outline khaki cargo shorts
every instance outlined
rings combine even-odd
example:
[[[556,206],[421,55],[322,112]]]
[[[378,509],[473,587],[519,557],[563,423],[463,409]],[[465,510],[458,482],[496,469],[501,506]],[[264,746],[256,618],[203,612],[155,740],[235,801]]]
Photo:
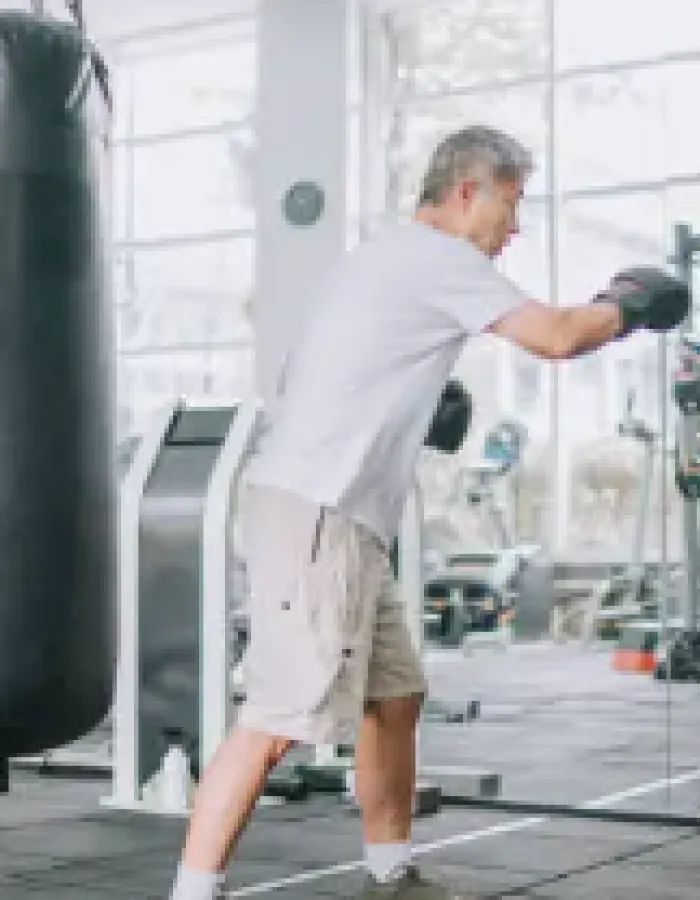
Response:
[[[427,693],[418,649],[413,646],[402,603],[398,598],[387,548],[367,529],[348,521],[333,511],[281,490],[249,486],[245,497],[243,527],[250,591],[250,641],[244,664],[246,700],[240,711],[239,724],[301,743],[353,743],[366,701]]]

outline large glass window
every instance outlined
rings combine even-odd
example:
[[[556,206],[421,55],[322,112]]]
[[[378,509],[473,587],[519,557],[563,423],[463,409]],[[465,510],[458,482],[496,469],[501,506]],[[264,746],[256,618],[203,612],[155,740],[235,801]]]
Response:
[[[392,28],[397,64],[397,84],[402,93],[453,92],[480,82],[515,78],[544,71],[547,61],[545,0],[452,0],[452,2],[437,2],[408,5],[392,17]]]
[[[123,241],[133,233],[132,219],[133,199],[132,187],[133,180],[131,151],[123,147],[117,146],[112,149],[111,158],[111,197],[112,236],[115,241]]]
[[[513,237],[496,263],[499,267],[525,291],[542,301],[550,299],[551,250],[550,245],[550,202],[526,200],[521,204],[519,222],[519,234]]]
[[[505,250],[497,264],[527,295],[545,302],[551,299],[550,258],[551,254],[550,239],[551,224],[550,203],[542,201],[526,202],[522,204],[520,220],[520,231]],[[509,347],[507,352],[501,403],[504,414],[512,416],[526,426],[532,438],[540,442],[547,442],[551,431],[551,402],[548,364],[515,347]]]
[[[557,167],[560,189],[567,190],[593,185],[613,185],[663,177],[667,163],[664,132],[664,83],[657,70],[642,69],[588,75],[566,80],[559,85],[556,92],[557,136]]]
[[[558,232],[559,293],[562,304],[587,303],[593,295],[605,287],[614,273],[629,266],[644,265],[663,265],[665,261],[663,196],[655,191],[566,200],[561,207]],[[639,333],[626,341],[560,366],[564,388],[559,415],[558,440],[579,443],[614,435],[625,410],[629,392],[634,392],[636,400],[635,414],[656,425],[660,417],[658,386],[655,380],[648,377],[648,350],[656,346],[656,339],[645,333]]]
[[[661,127],[664,139],[665,170],[669,176],[697,174],[700,169],[700,129],[693,111],[700,79],[700,58],[696,61],[672,64],[664,67],[662,77],[664,93]],[[700,18],[700,6],[696,6],[695,16]]]
[[[155,409],[184,397],[196,402],[227,402],[250,393],[253,387],[254,360],[252,346],[242,346],[237,349],[227,347],[222,349],[192,350],[183,347],[141,355],[127,355],[122,360],[119,373],[120,419],[119,424],[121,435],[142,433]]]
[[[133,238],[147,239],[231,229],[253,229],[255,219],[250,187],[250,167],[252,136],[248,131],[192,136],[136,147],[133,152]]]
[[[250,315],[254,285],[254,206],[250,182],[255,141],[251,118],[254,102],[257,50],[253,19],[234,15],[228,21],[222,20],[213,25],[166,29],[157,37],[141,35],[117,43],[113,52],[118,97],[115,120],[114,185],[115,278],[120,356],[120,437],[142,429],[153,407],[176,396],[224,398],[250,390],[253,376],[252,335]]]
[[[507,696],[528,709],[525,730],[477,729],[468,752],[455,753],[454,764],[489,765],[505,775],[504,799],[562,803],[657,813],[686,812],[698,798],[663,778],[697,768],[697,754],[679,722],[685,721],[686,686],[655,681],[650,673],[617,673],[619,647],[653,646],[666,611],[675,616],[683,597],[682,579],[671,572],[668,587],[656,582],[656,564],[665,546],[674,565],[682,558],[682,507],[674,479],[675,408],[669,400],[668,370],[675,360],[676,344],[643,332],[570,362],[542,363],[530,354],[487,336],[470,343],[457,368],[476,400],[472,432],[459,459],[437,460],[426,506],[429,523],[450,523],[450,552],[477,555],[484,543],[468,489],[455,501],[459,488],[487,478],[473,463],[482,446],[484,431],[505,417],[525,424],[529,441],[515,477],[492,486],[499,509],[515,527],[505,542],[510,549],[532,541],[554,560],[554,613],[540,640],[520,635],[529,652],[511,648],[482,680],[491,699]],[[386,3],[393,11],[385,15],[387,53],[394,65],[394,84],[383,91],[386,128],[376,139],[386,147],[387,208],[405,212],[415,199],[420,176],[437,141],[448,132],[469,123],[491,123],[522,139],[534,151],[539,170],[530,183],[521,230],[498,264],[533,297],[566,305],[585,304],[621,268],[647,264],[669,268],[675,222],[684,221],[700,232],[700,132],[695,126],[694,101],[700,74],[700,6],[693,0],[646,4],[633,0],[551,0]],[[571,744],[555,742],[562,759],[542,754],[542,732],[559,717],[559,734],[572,733]],[[520,611],[543,592],[538,579],[519,594]],[[532,705],[526,707],[525,671],[534,664]],[[465,677],[480,679],[489,664],[484,654]],[[497,556],[503,548],[490,536],[489,549]],[[511,753],[514,735],[520,751]]]
[[[119,382],[122,432],[142,429],[150,410],[177,396],[222,400],[252,390],[253,368],[251,314],[254,246],[252,238],[123,252],[118,263],[118,339],[121,361]]]
[[[119,268],[118,307],[120,311],[120,345],[124,352],[142,352],[164,346],[227,342],[250,338],[249,317],[253,286],[254,245],[251,238],[226,241],[122,252]]]
[[[698,50],[697,34],[700,23],[700,10],[695,0],[666,0],[662,3],[641,3],[637,0],[585,0],[556,0],[554,7],[556,25],[555,48],[558,67],[567,67],[652,58],[667,54]]]
[[[529,190],[534,193],[541,191],[546,180],[546,165],[545,91],[541,85],[524,85],[517,87],[482,91],[430,100],[423,99],[408,103],[396,112],[397,120],[394,126],[394,146],[391,150],[390,165],[397,183],[399,204],[402,208],[414,201],[417,197],[423,172],[437,143],[451,132],[472,124],[486,124],[507,129],[530,147],[535,155],[537,168],[530,182]]]
[[[603,287],[614,272],[631,265],[648,264],[656,265],[663,264],[665,248],[664,236],[665,220],[663,195],[655,191],[642,191],[633,193],[564,199],[560,208],[558,228],[559,293],[562,302],[568,304],[588,301],[592,295]]]
[[[237,33],[231,38],[217,30],[216,39],[169,52],[133,58],[129,63],[134,81],[133,132],[135,136],[155,135],[185,129],[200,128],[218,124],[223,121],[237,121],[249,117],[253,111],[256,63],[256,43],[251,40],[239,41]]]

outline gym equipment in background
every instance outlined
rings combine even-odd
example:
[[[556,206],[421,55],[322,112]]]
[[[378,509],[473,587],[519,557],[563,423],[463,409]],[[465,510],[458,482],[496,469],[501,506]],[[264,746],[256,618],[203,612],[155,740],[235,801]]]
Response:
[[[497,488],[520,464],[527,437],[525,429],[516,421],[506,419],[497,423],[485,436],[479,462],[465,469],[454,485],[454,499],[466,501],[479,517],[482,529],[494,546],[491,553],[461,553],[450,556],[445,566],[432,572],[426,584],[426,616],[429,636],[442,646],[461,646],[465,638],[473,643],[482,636],[496,636],[506,642],[513,638],[536,639],[549,632],[551,614],[554,604],[552,567],[538,545],[517,542],[505,507],[497,495]],[[508,619],[507,632],[500,631],[505,613]]]
[[[620,571],[612,574],[594,587],[587,607],[583,629],[584,640],[593,641],[600,639],[619,639],[624,624],[640,619],[657,619],[659,614],[658,578],[646,563],[647,549],[647,530],[659,437],[646,423],[634,415],[635,395],[629,391],[624,414],[617,427],[618,436],[629,438],[639,444],[643,451],[642,464],[638,479],[639,487],[630,560]],[[615,658],[622,668],[626,667],[624,654]]]
[[[663,582],[656,615],[624,624],[620,638],[620,652],[637,654],[640,669],[653,672],[656,679],[678,681],[700,681],[700,556],[697,507],[700,494],[700,336],[692,332],[692,310],[682,327],[671,378],[673,402],[677,412],[674,452],[676,485],[682,498],[684,550],[683,567],[685,578],[678,608],[674,608],[671,586],[672,568],[669,564],[665,524],[662,529],[661,578]],[[677,223],[675,229],[675,252],[672,260],[680,276],[692,289],[694,262],[700,250],[700,235],[696,235],[686,223]],[[662,338],[660,362],[662,382],[666,390],[667,370],[665,346]],[[666,457],[666,428],[662,426],[662,459]],[[662,508],[666,502],[665,482],[662,488]]]
[[[679,414],[675,450],[675,465],[676,484],[683,498],[686,581],[685,600],[682,621],[677,629],[669,634],[667,641],[660,641],[655,677],[663,680],[700,682],[700,542],[697,506],[700,495],[700,336],[689,331],[691,323],[687,323],[681,337],[677,364],[673,373],[673,398]],[[691,285],[694,257],[700,250],[700,236],[693,234],[687,226],[679,225],[676,231],[676,259],[680,274]]]
[[[260,412],[256,403],[240,403],[227,407],[192,407],[180,402],[155,419],[151,431],[142,438],[121,487],[120,532],[120,640],[116,699],[112,717],[113,789],[105,804],[113,808],[153,812],[185,812],[190,779],[196,779],[225,735],[228,726],[230,654],[227,603],[229,530],[240,474],[259,426]]]
[[[103,227],[108,188],[105,182],[107,114],[93,78],[93,50],[76,27],[24,12],[0,12],[0,62],[3,69],[0,201],[2,351],[0,355],[0,533],[2,549],[0,571],[0,757],[4,762],[15,755],[41,752],[82,737],[105,717],[112,699],[115,667],[117,555],[113,436],[115,351]]]

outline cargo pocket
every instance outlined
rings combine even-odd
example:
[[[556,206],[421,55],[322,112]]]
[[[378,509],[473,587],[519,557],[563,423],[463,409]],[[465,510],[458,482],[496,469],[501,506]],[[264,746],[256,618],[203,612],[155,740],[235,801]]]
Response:
[[[322,700],[326,692],[324,670],[316,652],[316,642],[309,620],[309,566],[317,532],[320,512],[318,505],[283,499],[259,509],[255,525],[256,535],[249,559],[251,637],[246,662],[249,703],[267,710],[290,714],[313,711]]]

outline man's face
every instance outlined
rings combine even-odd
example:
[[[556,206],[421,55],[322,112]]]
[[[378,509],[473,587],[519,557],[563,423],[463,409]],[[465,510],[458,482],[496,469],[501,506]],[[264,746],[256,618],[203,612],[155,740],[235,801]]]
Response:
[[[456,186],[453,196],[455,218],[458,223],[458,229],[461,234],[472,241],[489,257],[496,257],[503,251],[512,236],[519,232],[519,205],[522,198],[524,185],[522,179],[502,181],[495,181],[485,178],[480,180],[466,179]]]

